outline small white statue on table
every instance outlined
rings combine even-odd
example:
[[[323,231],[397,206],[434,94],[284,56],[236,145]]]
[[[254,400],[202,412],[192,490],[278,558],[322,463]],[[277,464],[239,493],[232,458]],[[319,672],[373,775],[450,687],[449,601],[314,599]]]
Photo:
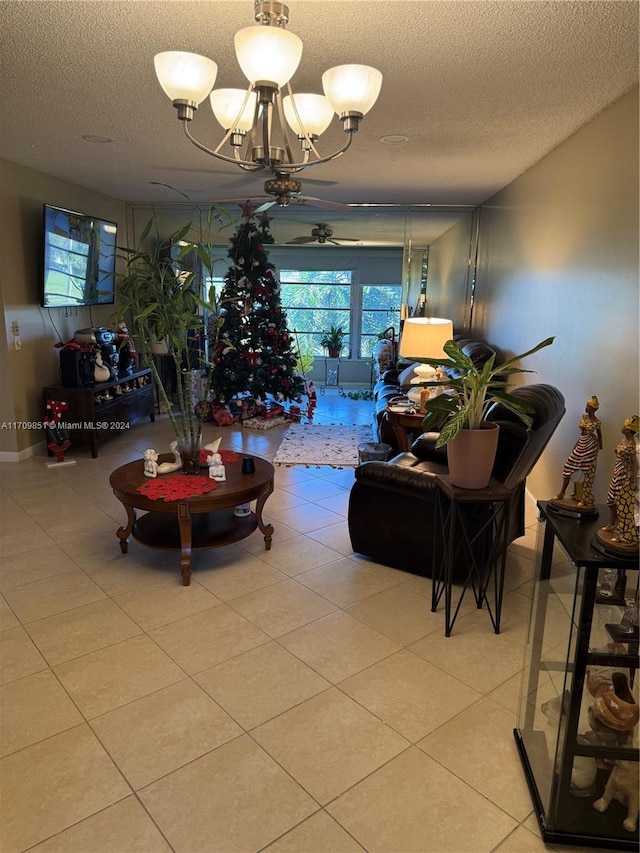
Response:
[[[144,451],[144,476],[151,478],[156,478],[158,474],[158,453],[153,449],[149,448]]]
[[[221,456],[218,452],[211,454],[208,458],[209,474],[209,478],[219,482],[222,482],[226,480],[226,476],[225,467],[222,465]]]
[[[170,443],[170,448],[174,458],[174,462],[163,462],[158,465],[158,473],[162,474],[169,473],[179,470],[182,466],[180,454],[178,448],[178,443],[176,439]]]

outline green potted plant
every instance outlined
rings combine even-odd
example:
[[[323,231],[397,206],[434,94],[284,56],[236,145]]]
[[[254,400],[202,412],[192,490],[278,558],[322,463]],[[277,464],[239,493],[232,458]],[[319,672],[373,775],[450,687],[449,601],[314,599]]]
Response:
[[[209,241],[191,241],[187,239],[191,229],[190,223],[181,227],[162,240],[153,217],[143,229],[137,250],[127,250],[123,258],[125,269],[118,282],[116,320],[125,319],[137,349],[146,364],[152,369],[159,398],[166,410],[177,440],[183,469],[187,474],[198,471],[198,460],[205,407],[197,404],[194,376],[204,379],[203,401],[208,400],[211,384],[212,362],[208,359],[202,343],[207,331],[209,335],[209,350],[213,352],[223,323],[215,287],[210,287],[206,299],[200,296],[196,270],[181,272],[181,260],[198,258],[201,269],[212,275],[215,261],[211,254]],[[177,403],[177,412],[173,411],[166,388],[153,357],[153,345],[156,340],[164,341],[175,370]],[[209,222],[214,218],[221,222],[220,215],[210,211]],[[167,251],[167,246],[178,247],[173,257]],[[200,338],[200,347],[194,346],[195,338]],[[214,319],[207,322],[206,313]]]
[[[492,404],[499,403],[512,412],[530,429],[532,423],[531,408],[509,392],[506,377],[519,373],[532,372],[514,365],[526,357],[552,344],[555,338],[549,337],[529,350],[495,366],[495,355],[491,356],[479,371],[453,340],[448,341],[443,348],[449,360],[426,358],[415,359],[448,373],[437,380],[420,383],[422,387],[442,387],[445,391],[424,401],[423,405],[426,413],[422,426],[425,431],[440,430],[435,447],[447,446],[450,475],[454,484],[470,488],[484,488],[489,482],[497,448],[498,426],[483,419]],[[471,471],[477,463],[484,463],[482,472]]]
[[[327,350],[329,357],[339,357],[343,344],[343,339],[347,333],[340,327],[337,327],[332,325],[329,330],[323,330],[320,342],[321,346]]]

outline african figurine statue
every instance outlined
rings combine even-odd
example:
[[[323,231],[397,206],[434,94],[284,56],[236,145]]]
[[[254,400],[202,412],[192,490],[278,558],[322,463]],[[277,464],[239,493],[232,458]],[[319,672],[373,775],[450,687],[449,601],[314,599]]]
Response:
[[[602,449],[601,423],[595,414],[599,407],[598,398],[594,395],[587,401],[584,414],[580,417],[579,424],[580,435],[564,466],[562,474],[563,479],[561,491],[549,502],[559,507],[593,515],[595,511],[595,503],[592,490],[595,477],[599,451]],[[570,499],[565,498],[565,492],[570,482],[573,482],[573,492]]]
[[[636,440],[640,429],[640,419],[637,414],[625,420],[621,430],[624,439],[615,448],[615,465],[607,496],[607,503],[610,513],[610,522],[596,533],[597,540],[609,550],[619,554],[632,556],[638,552],[639,539],[636,515],[638,464]]]

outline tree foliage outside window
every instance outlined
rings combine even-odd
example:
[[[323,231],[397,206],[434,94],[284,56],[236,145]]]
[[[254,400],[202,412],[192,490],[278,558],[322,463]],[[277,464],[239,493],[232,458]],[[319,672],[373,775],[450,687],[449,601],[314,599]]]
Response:
[[[290,328],[296,330],[302,346],[316,356],[321,356],[326,353],[320,343],[323,331],[333,326],[342,328],[346,333],[343,341],[344,353],[350,351],[352,271],[348,270],[315,271],[293,270],[281,270],[280,275],[282,304],[287,314]]]
[[[326,354],[320,343],[323,331],[335,327],[341,327],[346,334],[343,340],[343,356],[350,354],[354,358],[370,358],[379,336],[386,329],[393,326],[398,337],[399,331],[401,293],[401,284],[366,285],[358,286],[357,279],[352,270],[329,270],[319,271],[297,270],[280,270],[282,304],[287,313],[290,327],[297,331],[301,344],[316,356],[321,356]]]
[[[389,327],[394,327],[396,338],[399,336],[400,308],[402,285],[362,285],[361,316],[360,357],[371,357],[380,334]]]

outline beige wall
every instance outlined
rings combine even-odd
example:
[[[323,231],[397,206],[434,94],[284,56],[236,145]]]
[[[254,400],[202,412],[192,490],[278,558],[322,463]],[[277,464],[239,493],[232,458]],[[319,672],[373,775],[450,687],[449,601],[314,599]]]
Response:
[[[123,238],[125,231],[125,204],[9,162],[0,160],[0,274],[6,342],[6,348],[0,359],[0,378],[2,390],[1,416],[4,422],[26,422],[43,420],[41,387],[58,381],[59,356],[54,344],[60,339],[66,341],[72,337],[76,329],[109,324],[113,306],[72,309],[45,309],[39,307],[41,271],[42,205],[47,203],[107,218],[118,223]],[[0,434],[0,453],[9,454],[11,458],[44,439],[44,432],[36,430],[13,430],[1,429]],[[15,351],[10,324],[15,320],[19,323],[23,349]]]
[[[569,138],[547,156],[482,206],[476,292],[472,326],[475,335],[498,346],[507,356],[523,351],[549,335],[557,336],[554,345],[530,358],[526,366],[537,371],[520,381],[549,383],[559,388],[566,398],[567,413],[528,482],[529,490],[538,499],[548,499],[560,489],[562,465],[578,437],[577,422],[588,398],[594,393],[600,398],[604,448],[600,458],[594,492],[597,502],[604,503],[623,418],[639,412],[638,339],[639,230],[638,213],[638,90],[633,90]]]

